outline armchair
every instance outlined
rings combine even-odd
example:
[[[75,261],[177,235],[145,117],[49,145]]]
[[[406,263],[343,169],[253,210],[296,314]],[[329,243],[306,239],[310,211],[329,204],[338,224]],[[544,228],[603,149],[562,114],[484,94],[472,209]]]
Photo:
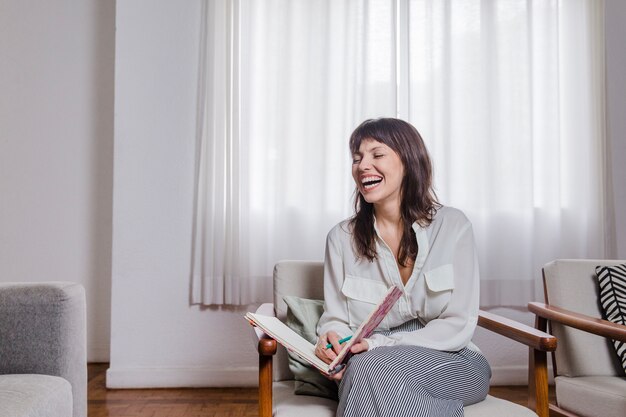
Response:
[[[0,416],[5,417],[87,417],[87,379],[85,293],[82,285],[66,282],[48,282],[44,283],[0,283]]]
[[[479,326],[524,344],[528,346],[534,366],[529,373],[531,391],[529,408],[504,400],[489,396],[484,401],[465,408],[465,416],[472,417],[507,416],[511,417],[532,416],[548,417],[548,389],[546,352],[556,349],[556,338],[544,332],[499,316],[482,311],[479,318]],[[289,369],[286,351],[274,340],[255,327],[255,340],[259,354],[259,417],[283,416],[314,417],[335,416],[337,402],[324,398],[294,394],[294,377]],[[283,300],[284,295],[292,295],[304,298],[315,299],[323,299],[323,262],[281,261],[274,267],[274,303],[261,305],[256,313],[276,316],[284,321],[286,316],[287,306]],[[531,409],[536,410],[536,414]]]
[[[548,330],[559,339],[559,346],[553,355],[553,367],[555,378],[556,404],[549,404],[551,415],[562,416],[594,416],[611,417],[624,416],[626,408],[626,377],[612,345],[611,339],[626,342],[626,326],[603,320],[595,268],[600,265],[605,266],[621,264],[626,261],[610,260],[556,260],[544,266],[543,276],[545,303],[531,302],[527,308],[536,315],[536,329],[544,331]]]

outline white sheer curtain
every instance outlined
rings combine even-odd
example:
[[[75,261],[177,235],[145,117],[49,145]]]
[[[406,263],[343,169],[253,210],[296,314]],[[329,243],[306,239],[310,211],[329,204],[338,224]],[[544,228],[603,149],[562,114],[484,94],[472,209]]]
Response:
[[[473,222],[479,249],[482,283],[482,305],[522,305],[539,295],[541,265],[555,258],[601,258],[605,255],[603,159],[604,145],[604,81],[603,2],[581,0],[541,1],[460,1],[446,2],[410,1],[408,117],[421,131],[433,156],[438,194],[445,203],[462,208]]]
[[[272,265],[279,259],[322,259],[327,230],[351,213],[352,187],[347,139],[351,131],[365,118],[387,116],[406,118],[421,131],[434,159],[437,191],[442,202],[463,209],[474,223],[483,277],[482,305],[523,305],[534,297],[541,264],[556,257],[600,257],[604,256],[603,113],[602,2],[579,0],[555,1],[403,0],[356,1],[285,0],[208,0],[203,18],[204,46],[200,63],[197,186],[192,268],[192,304],[243,304],[270,299]]]

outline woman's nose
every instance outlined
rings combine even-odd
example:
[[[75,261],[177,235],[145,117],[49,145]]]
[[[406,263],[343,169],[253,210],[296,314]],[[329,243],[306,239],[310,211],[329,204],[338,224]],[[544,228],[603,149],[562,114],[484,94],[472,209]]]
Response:
[[[371,162],[367,159],[363,158],[360,162],[358,167],[359,171],[367,171],[371,169]]]

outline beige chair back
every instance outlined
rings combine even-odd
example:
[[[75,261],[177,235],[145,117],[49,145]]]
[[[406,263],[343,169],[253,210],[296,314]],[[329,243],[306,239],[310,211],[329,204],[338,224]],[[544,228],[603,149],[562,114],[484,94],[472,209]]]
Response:
[[[277,317],[284,322],[286,318],[287,306],[283,299],[284,295],[290,295],[310,299],[323,300],[323,262],[319,261],[280,261],[275,266],[273,274],[273,282],[274,308]],[[288,366],[288,356],[285,349],[279,346],[274,362],[273,377],[274,381],[290,380],[294,378]]]
[[[556,260],[544,266],[543,270],[546,299],[546,303],[576,312],[598,318],[602,318],[602,312],[599,300],[599,286],[595,270],[596,266],[616,265],[626,262],[615,260]],[[558,338],[558,347],[555,355],[557,374],[570,377],[602,375],[606,376],[623,375],[623,371],[620,366],[611,341],[604,338],[553,322],[552,327],[552,334]]]

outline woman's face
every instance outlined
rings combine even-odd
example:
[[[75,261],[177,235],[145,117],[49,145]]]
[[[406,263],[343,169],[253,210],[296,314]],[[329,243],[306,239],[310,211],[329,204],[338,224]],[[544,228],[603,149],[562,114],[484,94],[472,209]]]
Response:
[[[365,139],[361,142],[358,152],[353,155],[352,174],[358,189],[368,203],[379,204],[395,203],[400,207],[401,191],[401,186],[404,175],[404,167],[398,154],[388,146],[371,138]]]

